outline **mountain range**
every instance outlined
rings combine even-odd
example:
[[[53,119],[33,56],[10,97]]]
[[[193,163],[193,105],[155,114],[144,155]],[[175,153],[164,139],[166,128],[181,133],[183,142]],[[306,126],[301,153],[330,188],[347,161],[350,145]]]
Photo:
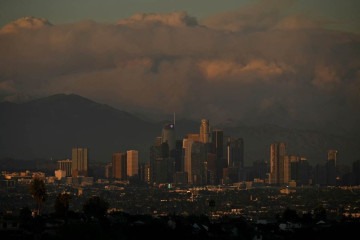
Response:
[[[75,94],[58,94],[22,103],[0,102],[0,158],[31,159],[37,158],[52,159],[64,159],[71,158],[71,149],[76,146],[89,148],[90,161],[99,162],[110,162],[113,153],[132,149],[139,150],[140,162],[148,161],[150,147],[154,142],[156,137],[161,135],[162,126],[173,119],[150,120],[139,115],[119,110],[108,105],[99,103]],[[271,143],[278,141],[284,141],[287,145],[287,153],[293,155],[300,155],[306,157],[312,165],[326,162],[328,149],[338,149],[338,163],[349,165],[360,158],[359,150],[360,142],[360,137],[327,133],[322,131],[299,129],[291,129],[274,125],[248,125],[234,122],[220,124],[211,128],[219,128],[224,131],[224,135],[244,139],[245,149],[245,165],[251,165],[253,161],[263,161],[269,159],[269,148]],[[190,119],[176,119],[176,133],[177,139],[181,139],[188,133],[199,133],[200,119],[196,120]]]

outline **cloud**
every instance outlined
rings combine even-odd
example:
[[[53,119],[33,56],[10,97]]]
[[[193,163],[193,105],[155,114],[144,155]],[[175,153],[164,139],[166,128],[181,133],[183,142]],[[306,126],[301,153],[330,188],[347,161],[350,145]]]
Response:
[[[290,14],[287,10],[289,6],[288,1],[277,1],[269,10],[267,0],[244,9],[205,19],[200,24],[185,12],[178,12],[163,14],[139,14],[112,24],[85,21],[47,27],[48,20],[31,20],[35,26],[7,34],[0,34],[0,49],[2,60],[0,67],[0,98],[5,99],[17,99],[28,96],[38,97],[61,92],[78,94],[129,111],[151,111],[161,114],[176,112],[178,116],[197,118],[207,117],[215,124],[230,118],[252,123],[272,122],[283,126],[304,122],[312,126],[321,126],[337,117],[345,128],[357,129],[357,122],[360,118],[359,113],[353,110],[359,108],[360,37],[356,34],[326,29],[323,24],[312,24],[297,14]],[[23,26],[24,20],[18,20],[2,28],[0,32],[8,32],[8,26]],[[342,118],[344,112],[353,118]],[[341,102],[346,104],[338,105],[333,103]]]
[[[208,18],[201,23],[212,28],[226,30],[236,32],[240,31],[244,32],[253,31],[261,31],[266,30],[272,27],[277,24],[279,20],[283,17],[284,12],[295,2],[291,0],[263,0],[253,4],[246,5],[246,6],[231,12],[227,12],[215,15]]]
[[[330,21],[321,20],[317,20],[309,18],[303,15],[290,15],[292,16],[287,16],[283,18],[275,24],[274,29],[290,30],[297,29],[318,29],[331,23]]]
[[[207,79],[212,80],[232,80],[246,82],[253,82],[254,79],[262,80],[266,80],[275,76],[280,76],[287,69],[286,64],[280,64],[271,62],[269,63],[261,59],[255,59],[250,61],[245,64],[241,64],[240,62],[229,60],[220,60],[218,59],[213,61],[209,60],[200,61],[199,66],[202,71]]]
[[[119,25],[124,25],[145,24],[162,24],[172,26],[193,26],[197,25],[197,21],[196,18],[190,16],[184,11],[178,11],[180,12],[162,13],[164,14],[154,13],[138,13],[134,15],[127,19],[123,19],[119,21],[118,22]]]
[[[341,80],[337,73],[335,69],[330,66],[325,66],[321,65],[315,67],[315,71],[314,76],[312,83],[313,84],[317,87],[324,90],[329,91],[333,90],[341,84]]]
[[[23,29],[38,29],[44,27],[53,25],[46,19],[42,18],[38,18],[30,16],[28,17],[24,17],[10,23],[6,25],[1,29],[0,33],[15,33]]]

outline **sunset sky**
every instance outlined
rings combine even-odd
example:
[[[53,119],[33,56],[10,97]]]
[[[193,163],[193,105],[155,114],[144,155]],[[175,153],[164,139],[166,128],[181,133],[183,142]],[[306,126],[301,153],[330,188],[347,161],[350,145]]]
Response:
[[[217,123],[240,120],[245,123],[270,123],[291,127],[326,126],[351,132],[359,131],[360,107],[360,0],[266,0],[262,1],[250,0],[106,0],[61,0],[0,0],[0,101],[22,101],[58,93],[74,93],[127,111],[166,114],[174,112],[183,117],[196,118],[206,117]]]

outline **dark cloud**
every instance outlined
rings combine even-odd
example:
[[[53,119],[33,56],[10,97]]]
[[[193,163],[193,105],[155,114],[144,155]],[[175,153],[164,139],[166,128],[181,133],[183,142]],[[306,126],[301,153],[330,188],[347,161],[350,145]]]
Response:
[[[166,14],[150,13],[138,13],[134,15],[127,19],[120,20],[118,23],[120,25],[132,25],[157,24],[161,24],[178,27],[179,26],[193,26],[198,25],[196,18],[189,16],[186,12],[182,11],[180,12],[174,12]]]
[[[32,18],[30,26],[26,17],[4,27],[0,32],[0,49],[2,60],[0,67],[0,98],[13,100],[26,96],[43,96],[59,92],[74,93],[130,111],[146,110],[161,113],[177,112],[178,116],[207,117],[215,123],[231,118],[249,122],[270,122],[281,125],[287,125],[303,123],[315,126],[335,125],[352,130],[357,128],[360,103],[360,51],[360,35],[327,29],[324,22],[286,13],[292,1],[277,1],[270,8],[266,0],[259,4],[234,12],[211,17],[200,22],[183,12],[163,14],[139,14],[114,24],[104,24],[88,21],[62,25],[51,25],[47,20]]]

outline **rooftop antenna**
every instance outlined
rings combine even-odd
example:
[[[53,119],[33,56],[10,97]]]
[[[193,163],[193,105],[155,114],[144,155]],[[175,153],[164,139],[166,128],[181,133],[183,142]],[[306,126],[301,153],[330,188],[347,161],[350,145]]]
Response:
[[[173,114],[173,123],[175,127],[175,111]]]

